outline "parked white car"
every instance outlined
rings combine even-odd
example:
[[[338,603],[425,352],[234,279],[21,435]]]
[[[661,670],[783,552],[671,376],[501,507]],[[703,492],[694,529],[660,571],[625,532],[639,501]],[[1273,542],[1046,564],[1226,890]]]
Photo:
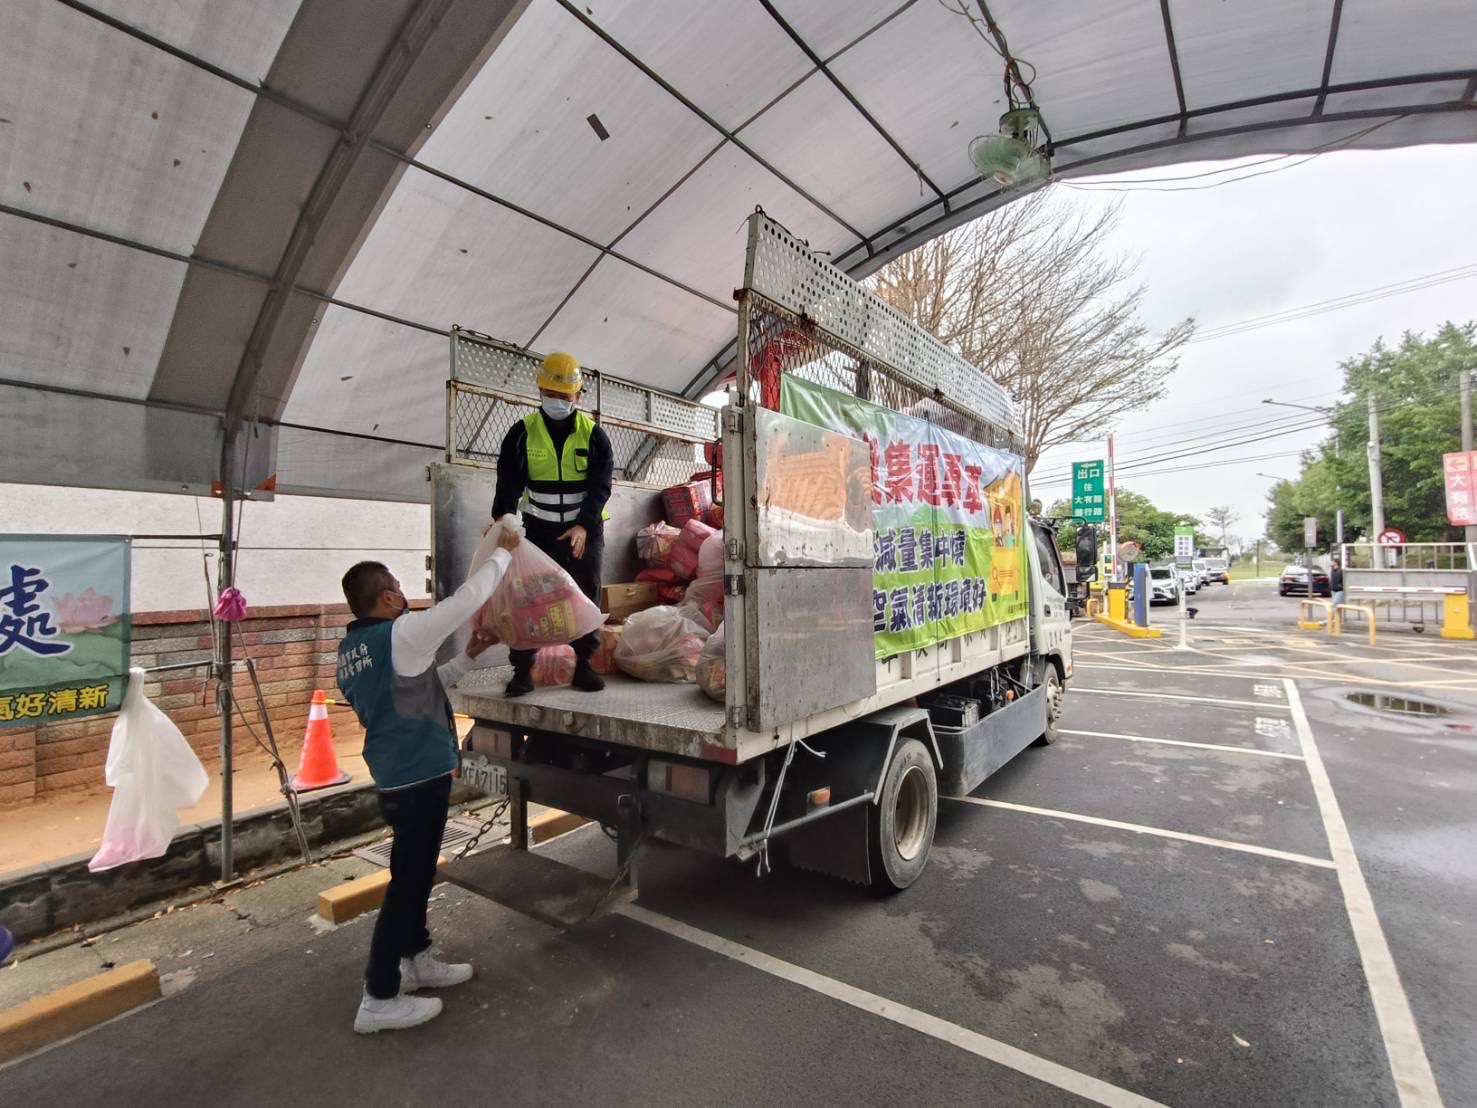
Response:
[[[1176,569],[1170,566],[1153,566],[1149,568],[1150,604],[1179,603],[1181,585]]]
[[[1201,586],[1209,585],[1212,580],[1212,572],[1207,562],[1203,559],[1198,558],[1193,560],[1192,565],[1199,580]]]

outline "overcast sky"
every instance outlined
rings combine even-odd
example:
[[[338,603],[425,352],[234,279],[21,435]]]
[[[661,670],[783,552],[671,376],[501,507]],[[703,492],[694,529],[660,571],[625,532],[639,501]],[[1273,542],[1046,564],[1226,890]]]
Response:
[[[1298,165],[1294,159],[1258,165],[1243,172],[1280,171],[1199,191],[1059,192],[1085,206],[1123,202],[1114,248],[1141,259],[1140,276],[1147,288],[1144,319],[1158,329],[1190,314],[1204,330],[1477,263],[1477,214],[1472,182],[1477,179],[1477,146],[1429,146],[1394,151],[1329,153]],[[1135,457],[1188,449],[1277,429],[1277,419],[1298,420],[1298,411],[1260,405],[1262,398],[1325,406],[1339,397],[1340,361],[1366,351],[1381,335],[1392,346],[1406,329],[1429,334],[1444,322],[1477,319],[1477,276],[1185,347],[1165,399],[1121,423],[1116,439],[1121,485],[1143,492],[1162,508],[1200,515],[1212,505],[1229,504],[1242,515],[1231,532],[1251,539],[1264,534],[1266,494],[1273,482],[1257,472],[1292,477],[1298,472],[1297,451],[1321,440],[1316,430],[1290,434],[1167,463],[1130,468]],[[1033,493],[1048,504],[1070,492],[1065,478],[1070,462],[1105,457],[1105,443],[1090,441],[1044,453],[1033,474]],[[1129,179],[1185,177],[1232,163],[1199,163],[1122,175]],[[1166,470],[1270,454],[1287,455],[1171,473]],[[1228,173],[1185,183],[1202,185],[1242,174]]]

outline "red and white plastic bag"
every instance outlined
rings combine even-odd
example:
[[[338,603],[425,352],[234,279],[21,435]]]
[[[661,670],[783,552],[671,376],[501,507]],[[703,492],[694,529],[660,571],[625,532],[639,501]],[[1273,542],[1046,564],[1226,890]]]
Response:
[[[642,680],[656,682],[694,682],[697,663],[708,634],[704,628],[683,616],[678,609],[670,606],[658,606],[632,614],[627,620],[614,653],[615,662],[624,673]]]
[[[724,561],[723,538],[722,533],[713,533],[703,542],[698,558],[696,577],[687,588],[680,609],[681,613],[710,632],[717,629],[722,622],[724,610]]]
[[[526,539],[512,551],[508,568],[493,594],[475,617],[477,624],[509,648],[525,650],[567,644],[600,628],[607,618],[551,556]],[[496,547],[498,527],[492,528],[482,541],[471,562],[469,576],[490,558]],[[521,528],[521,521],[515,516],[505,516],[498,526]]]

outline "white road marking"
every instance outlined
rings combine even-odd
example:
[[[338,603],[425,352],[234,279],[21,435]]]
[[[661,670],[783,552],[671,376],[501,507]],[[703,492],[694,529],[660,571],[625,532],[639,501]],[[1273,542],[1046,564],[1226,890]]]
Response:
[[[1407,1108],[1438,1107],[1443,1104],[1423,1044],[1337,801],[1294,681],[1286,678],[1285,687],[1327,837],[1401,1104]]]
[[[1230,664],[1223,661],[1209,665],[1180,666],[1176,665],[1163,666],[1146,663],[1118,664],[1091,662],[1076,663],[1075,668],[1079,670],[1100,670],[1130,672],[1152,671],[1157,672],[1222,677],[1250,680],[1264,679],[1277,681],[1281,680],[1281,675],[1240,671],[1224,668]]]
[[[1249,701],[1203,697],[1191,695],[1122,690],[1112,690],[1074,687],[1070,691],[1074,694],[1085,694],[1180,701],[1201,704],[1267,709],[1280,706],[1260,701]]]
[[[1255,724],[1255,731],[1259,736],[1278,739],[1292,739],[1292,732],[1287,720],[1278,718],[1256,717]]]
[[[1265,698],[1281,700],[1285,699],[1282,690],[1277,685],[1267,684],[1256,684],[1253,688],[1254,695]]]
[[[1302,755],[1251,748],[1243,748],[1234,746],[1115,733],[1061,729],[1060,734],[1127,740],[1131,741],[1170,745],[1237,754],[1243,754],[1295,760],[1302,760]]]
[[[1164,1108],[1160,1103],[940,1018],[689,925],[633,904],[624,904],[614,911],[679,939],[955,1047],[1101,1105],[1119,1108]]]
[[[1331,860],[1244,843],[1219,839],[1183,832],[1068,812],[978,797],[947,797],[947,799],[978,805],[1067,820],[1211,846],[1329,869],[1336,868]]]

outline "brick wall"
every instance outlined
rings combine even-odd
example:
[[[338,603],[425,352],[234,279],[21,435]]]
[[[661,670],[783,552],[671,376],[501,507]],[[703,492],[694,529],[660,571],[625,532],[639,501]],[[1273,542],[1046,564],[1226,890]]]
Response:
[[[336,647],[351,616],[345,604],[254,608],[250,618],[238,624],[234,655],[255,660],[265,704],[286,762],[294,769],[314,688],[335,696]],[[215,705],[215,681],[208,676],[213,641],[205,610],[134,613],[131,665],[147,668],[194,662],[199,668],[152,674],[145,693],[173,720],[207,766],[219,762],[220,724]],[[104,789],[103,770],[115,713],[38,727],[0,729],[0,806],[23,803],[61,793]],[[233,688],[259,731],[254,689],[245,668],[238,665]],[[259,750],[237,715],[233,732],[233,751],[245,754]],[[351,712],[333,713],[335,733],[358,731]]]

